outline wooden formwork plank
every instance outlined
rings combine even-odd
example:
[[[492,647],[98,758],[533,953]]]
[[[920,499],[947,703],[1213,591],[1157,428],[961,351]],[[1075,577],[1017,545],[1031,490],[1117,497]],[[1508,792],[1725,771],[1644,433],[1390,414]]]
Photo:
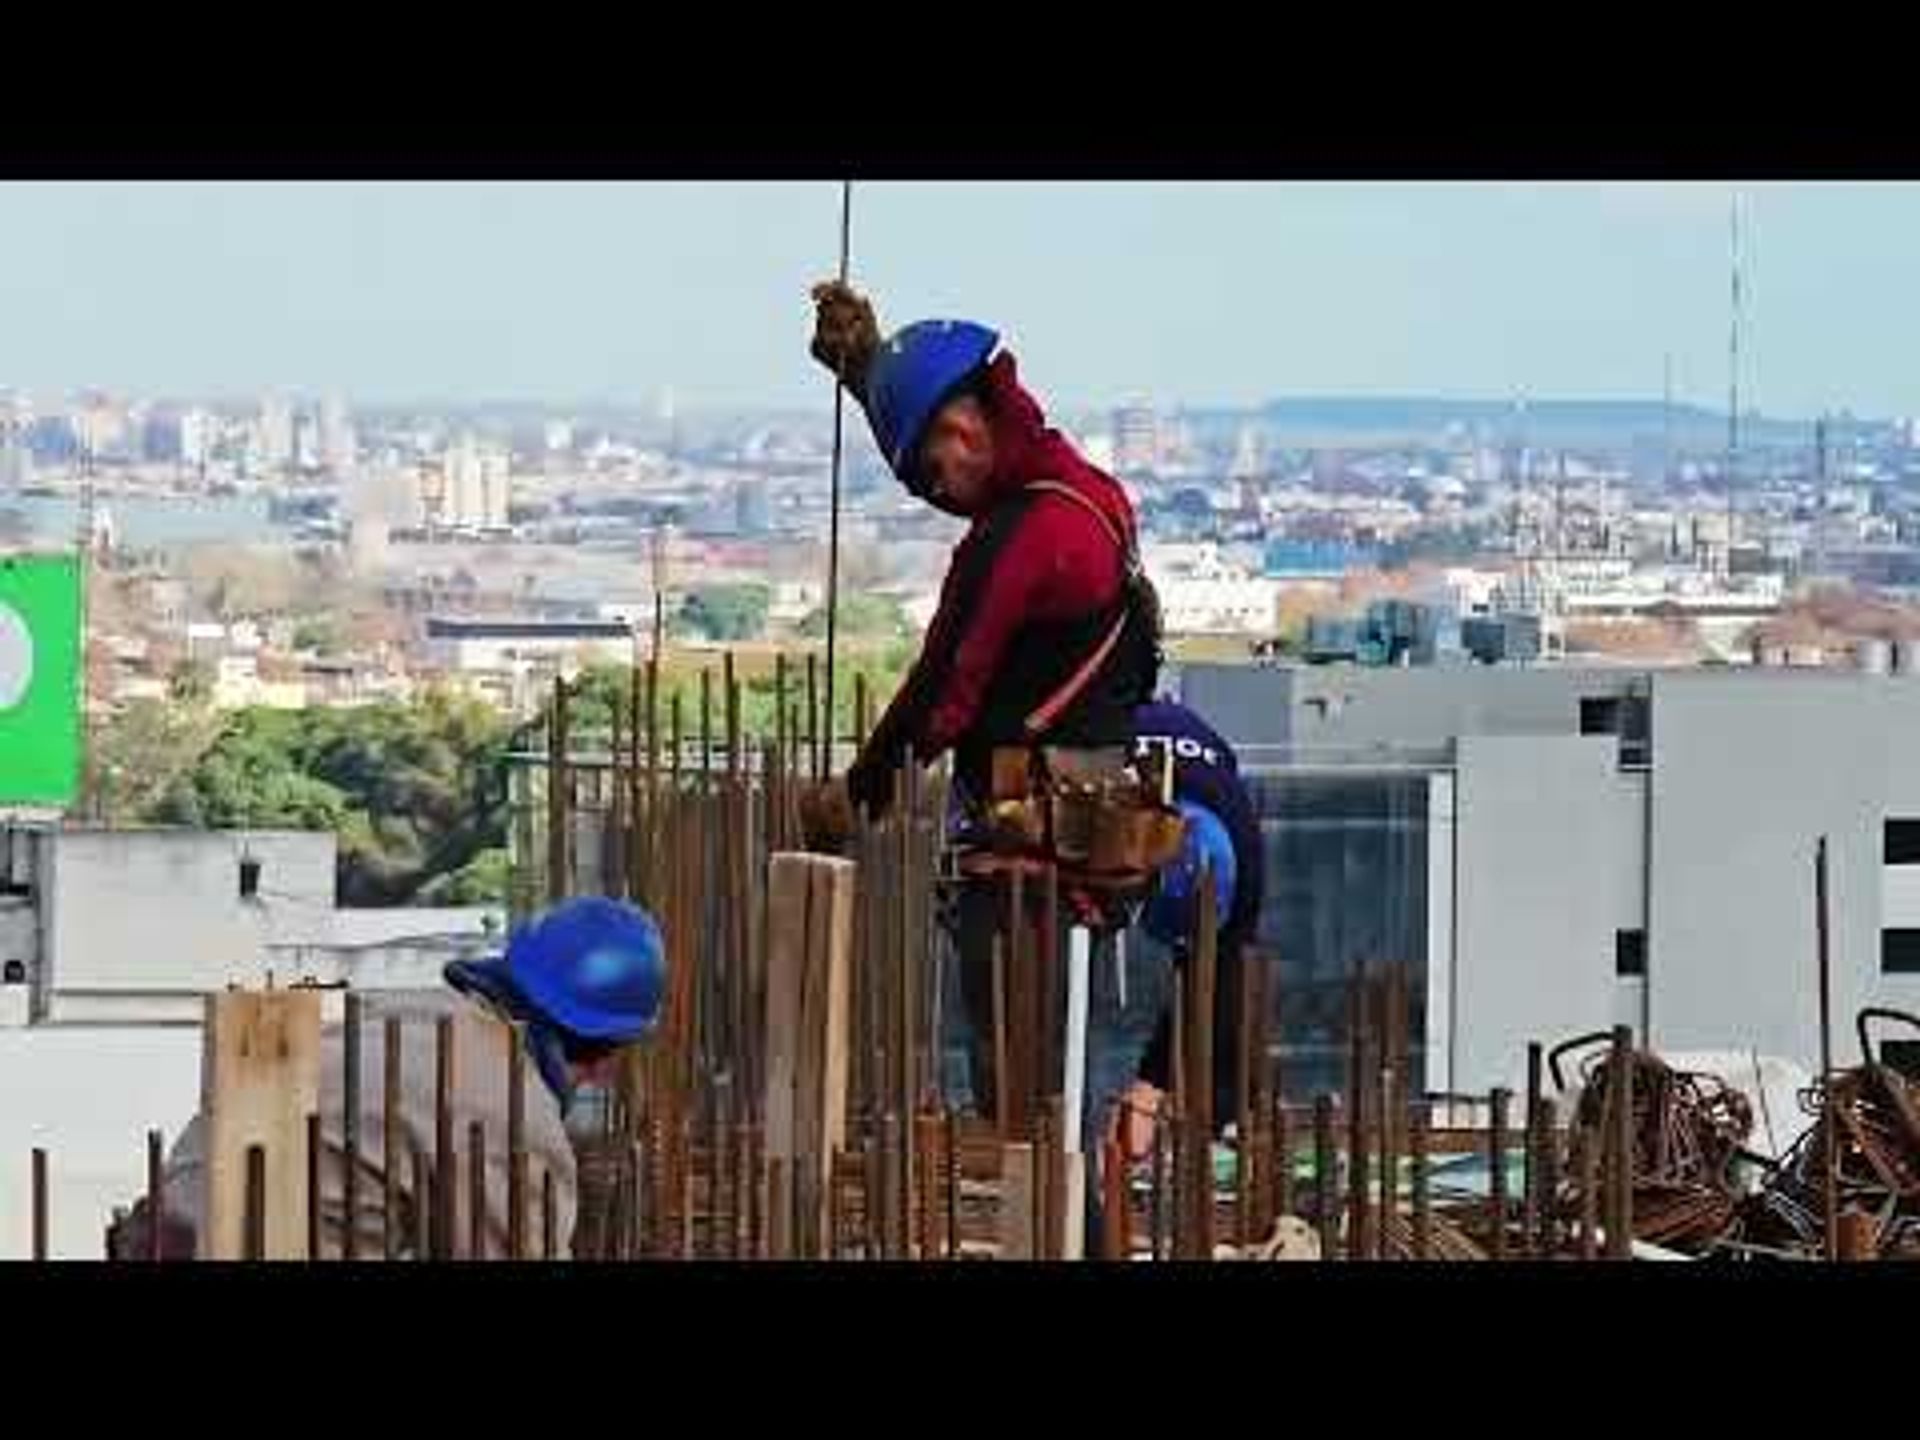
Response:
[[[999,1221],[999,1258],[1003,1260],[1030,1260],[1035,1258],[1034,1196],[1036,1159],[1034,1146],[1028,1142],[1003,1144],[1002,1151]]]
[[[802,1218],[802,1239],[826,1235],[831,1154],[846,1144],[851,963],[856,872],[853,862],[815,855],[783,853],[770,856],[766,1000],[767,1056],[764,1101],[767,1156],[789,1162],[797,1190],[818,1212]]]
[[[202,1112],[206,1129],[204,1224],[197,1243],[200,1258],[234,1260],[244,1256],[248,1150],[259,1145],[265,1153],[263,1258],[296,1260],[304,1256],[307,1207],[305,1149],[307,1116],[319,1111],[321,1007],[316,991],[235,991],[206,996],[202,1064]]]

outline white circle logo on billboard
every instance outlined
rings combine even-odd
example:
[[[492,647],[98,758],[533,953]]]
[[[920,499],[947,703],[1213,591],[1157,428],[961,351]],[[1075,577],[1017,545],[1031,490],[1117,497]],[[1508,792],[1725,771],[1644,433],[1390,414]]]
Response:
[[[24,700],[32,682],[34,655],[32,635],[25,621],[18,612],[0,600],[0,712],[11,710]]]

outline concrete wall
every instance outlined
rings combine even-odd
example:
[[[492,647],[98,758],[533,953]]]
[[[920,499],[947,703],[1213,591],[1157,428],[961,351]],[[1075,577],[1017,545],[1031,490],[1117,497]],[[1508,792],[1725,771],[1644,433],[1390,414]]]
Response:
[[[1611,737],[1464,737],[1460,738],[1455,795],[1455,953],[1449,1045],[1452,1088],[1479,1092],[1498,1084],[1524,1086],[1526,1045],[1531,1041],[1554,1042],[1613,1024],[1616,996],[1615,931],[1640,925],[1639,841],[1642,777],[1620,773]]]
[[[30,1150],[37,1145],[49,1151],[49,1211],[51,1251],[56,1258],[99,1259],[113,1205],[131,1205],[145,1190],[145,1132],[157,1127],[169,1146],[199,1106],[200,1031],[144,1027],[0,1031],[0,1121],[0,1259],[24,1258],[30,1254],[30,1190],[27,1181]]]
[[[53,836],[45,900],[47,980],[53,990],[212,990],[230,983],[256,983],[264,978],[269,942],[313,934],[333,907],[335,846],[333,835],[280,832],[220,833],[157,831],[73,831]],[[239,864],[244,852],[261,861],[260,897],[248,902],[239,895]]]
[[[1808,1063],[1818,1058],[1813,856],[1820,835],[1829,837],[1831,944],[1836,1057],[1853,1059],[1852,1018],[1859,1007],[1872,1002],[1913,1009],[1920,1000],[1920,977],[1880,975],[1879,932],[1884,909],[1881,830],[1888,816],[1920,816],[1920,684],[1905,678],[1810,672],[1791,674],[1673,674],[1656,679],[1653,703],[1654,764],[1653,925],[1649,948],[1652,1035],[1658,1046],[1690,1049],[1743,1045]]]
[[[1578,735],[1581,698],[1622,695],[1647,674],[1639,670],[1477,666],[1374,669],[1352,666],[1247,666],[1200,664],[1182,667],[1177,678],[1180,695],[1235,745],[1294,746],[1308,759],[1316,748],[1363,749],[1379,746],[1438,749],[1462,735]]]

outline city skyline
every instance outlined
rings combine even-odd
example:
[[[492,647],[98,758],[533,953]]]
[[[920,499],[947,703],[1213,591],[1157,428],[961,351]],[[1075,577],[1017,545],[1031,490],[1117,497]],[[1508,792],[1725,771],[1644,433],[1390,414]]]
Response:
[[[488,402],[649,404],[670,389],[682,410],[824,408],[823,377],[806,359],[807,284],[833,267],[839,188],[832,183],[348,184],[0,184],[0,384],[35,392],[91,388],[162,395],[338,394],[356,405]],[[854,190],[853,279],[873,292],[885,324],[929,313],[972,313],[999,325],[1042,397],[1059,410],[1107,407],[1141,395],[1166,405],[1248,405],[1283,396],[1657,398],[1670,355],[1676,402],[1724,407],[1727,383],[1729,185],[1700,183],[1429,184],[861,183]],[[1746,185],[1741,407],[1789,417],[1842,409],[1888,417],[1920,413],[1920,380],[1908,379],[1903,349],[1920,316],[1907,258],[1920,227],[1920,186],[1905,184]]]

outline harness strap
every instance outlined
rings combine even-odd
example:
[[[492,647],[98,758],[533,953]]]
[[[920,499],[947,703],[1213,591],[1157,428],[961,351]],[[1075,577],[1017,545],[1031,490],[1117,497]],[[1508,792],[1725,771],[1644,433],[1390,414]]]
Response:
[[[1024,730],[1030,741],[1041,737],[1081,695],[1110,657],[1122,637],[1131,613],[1123,594],[1120,614],[1097,647],[1074,671],[1059,688],[1029,714],[1024,721]],[[1040,480],[1023,487],[1026,492],[1053,494],[1066,498],[1093,516],[1120,552],[1129,577],[1138,569],[1137,553],[1130,537],[1123,537],[1119,529],[1103,511],[1078,490],[1057,481]]]

